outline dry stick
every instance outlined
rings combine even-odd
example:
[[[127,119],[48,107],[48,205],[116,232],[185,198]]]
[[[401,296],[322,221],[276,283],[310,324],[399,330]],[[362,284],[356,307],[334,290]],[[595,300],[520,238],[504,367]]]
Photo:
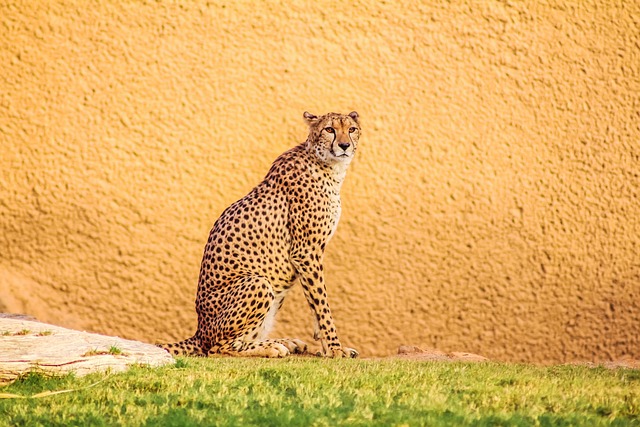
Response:
[[[108,379],[112,375],[108,375],[108,376],[97,382],[81,388],[64,390],[54,391],[46,391],[30,396],[23,396],[15,394],[7,393],[0,393],[0,399],[10,399],[15,398],[19,399],[34,398],[40,398],[60,394],[84,390],[92,387]]]

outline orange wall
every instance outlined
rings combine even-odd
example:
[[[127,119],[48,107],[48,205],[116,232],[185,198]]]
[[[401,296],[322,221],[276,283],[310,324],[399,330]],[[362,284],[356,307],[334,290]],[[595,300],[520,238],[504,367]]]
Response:
[[[502,360],[552,362],[640,355],[640,5],[636,2],[513,3],[464,1],[439,6],[409,2],[259,2],[109,2],[4,1],[0,7],[0,310],[27,312],[57,324],[148,341],[185,338],[195,330],[194,298],[200,259],[209,228],[224,208],[258,184],[277,155],[306,138],[302,112],[359,111],[364,125],[361,147],[343,188],[343,217],[326,257],[329,294],[342,341],[369,356],[392,354],[401,343],[475,352]],[[310,339],[310,313],[298,288],[279,315],[278,334]]]

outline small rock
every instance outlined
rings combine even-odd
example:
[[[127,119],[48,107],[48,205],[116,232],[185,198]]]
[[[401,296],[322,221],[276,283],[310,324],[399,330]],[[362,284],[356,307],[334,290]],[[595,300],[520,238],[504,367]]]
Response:
[[[423,350],[416,346],[412,346],[401,345],[398,349],[398,354],[410,354],[419,353],[423,352]]]
[[[398,348],[398,358],[413,360],[430,361],[439,361],[448,360],[448,356],[444,352],[434,349],[423,349],[419,347],[415,346],[409,346],[403,345]]]
[[[401,345],[398,349],[398,356],[394,356],[403,359],[427,361],[454,361],[477,362],[487,361],[488,359],[482,356],[476,354],[465,352],[454,352],[448,353],[435,349],[423,349],[417,346]]]
[[[460,361],[475,362],[481,362],[488,361],[488,359],[487,358],[476,354],[464,352],[453,352],[449,354],[449,356],[452,360]]]

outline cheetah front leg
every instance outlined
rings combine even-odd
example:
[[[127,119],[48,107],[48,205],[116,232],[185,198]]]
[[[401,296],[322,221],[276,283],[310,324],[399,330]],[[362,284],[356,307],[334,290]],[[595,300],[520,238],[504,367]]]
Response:
[[[356,358],[359,356],[359,352],[353,348],[338,346],[337,348],[329,345],[330,339],[325,338],[323,334],[314,308],[311,308],[312,312],[312,319],[314,331],[313,334],[314,341],[319,341],[322,347],[322,351],[318,352],[317,356],[340,358],[345,357],[352,358]]]
[[[301,282],[304,294],[314,315],[314,339],[321,341],[323,355],[327,357],[343,357],[356,358],[359,354],[357,350],[342,346],[338,338],[335,326],[328,303],[326,290],[324,280],[323,268],[320,263],[299,263],[298,271],[301,277]]]
[[[317,316],[316,315],[315,310],[311,307],[311,311],[313,326],[313,337],[315,341],[320,341],[322,347],[322,351],[317,353],[317,356],[333,357],[333,353],[330,349],[328,345],[328,341],[322,338],[322,336]],[[347,357],[354,358],[358,356],[358,351],[354,349],[348,347],[343,349],[345,354],[337,357]]]
[[[314,309],[310,307],[311,311],[313,326],[313,337],[315,341],[320,341],[322,346],[322,352],[318,352],[319,357],[320,356],[329,354],[329,349],[326,340],[321,339],[321,333],[317,316]]]

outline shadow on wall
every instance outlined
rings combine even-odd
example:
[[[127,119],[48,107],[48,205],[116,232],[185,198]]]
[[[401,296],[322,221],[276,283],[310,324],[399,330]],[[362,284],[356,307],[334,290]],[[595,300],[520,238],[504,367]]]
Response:
[[[38,283],[26,277],[11,271],[0,266],[0,283],[2,283],[2,292],[0,295],[0,313],[27,314],[38,320],[55,324],[71,323],[81,328],[82,322],[70,315],[57,316],[53,316],[47,301],[51,298],[55,298],[57,294],[48,287]]]

